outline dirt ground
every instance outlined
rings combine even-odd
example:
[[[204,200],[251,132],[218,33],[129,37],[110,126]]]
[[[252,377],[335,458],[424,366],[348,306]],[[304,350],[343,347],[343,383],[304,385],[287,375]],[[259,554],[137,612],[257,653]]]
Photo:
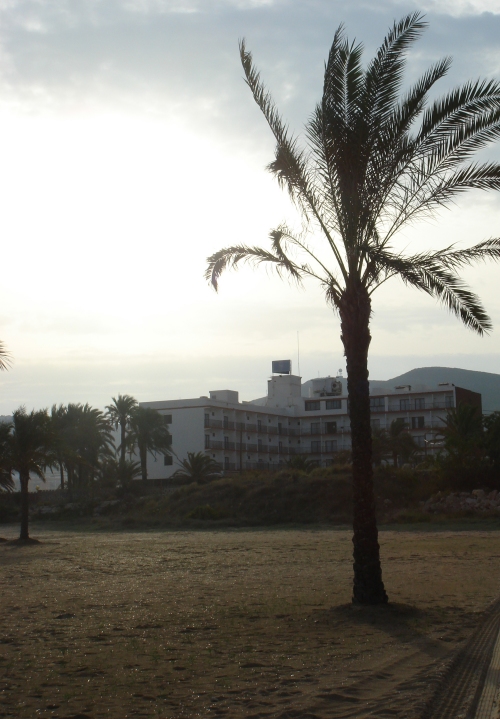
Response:
[[[351,556],[350,532],[330,529],[93,533],[32,528],[43,544],[23,547],[0,543],[0,717],[82,719],[137,717],[171,719],[202,717],[305,719],[337,717],[417,718],[434,688],[438,673],[478,622],[479,613],[500,593],[500,531],[389,531],[381,533],[384,579],[392,604],[384,608],[355,609],[350,606]],[[2,537],[15,538],[17,527],[0,527]]]

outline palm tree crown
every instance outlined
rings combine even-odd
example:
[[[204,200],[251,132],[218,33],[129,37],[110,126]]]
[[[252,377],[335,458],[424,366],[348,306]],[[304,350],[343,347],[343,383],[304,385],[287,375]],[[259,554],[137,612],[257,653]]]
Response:
[[[494,81],[470,82],[428,105],[428,95],[434,84],[445,75],[451,65],[448,57],[431,67],[403,98],[399,99],[406,51],[427,25],[417,12],[396,23],[366,70],[361,67],[362,46],[348,43],[342,26],[337,30],[325,69],[323,97],[306,127],[308,149],[299,149],[298,140],[289,133],[263,84],[243,41],[240,45],[241,59],[248,84],[277,141],[275,160],[268,167],[300,210],[306,222],[302,234],[293,233],[285,223],[270,232],[271,250],[241,245],[223,249],[208,258],[207,277],[217,289],[221,273],[243,261],[270,263],[297,281],[309,276],[321,281],[329,301],[340,310],[345,290],[355,281],[371,293],[391,276],[399,275],[404,282],[442,300],[467,325],[481,334],[491,326],[478,298],[465,288],[456,271],[474,260],[500,256],[500,239],[489,239],[463,251],[453,248],[407,256],[391,248],[394,235],[406,224],[450,203],[455,196],[469,188],[500,189],[500,165],[493,163],[468,163],[474,153],[500,135],[500,84]],[[310,247],[305,236],[318,229],[331,253],[328,263]],[[412,129],[420,117],[420,128]]]
[[[492,327],[478,297],[460,280],[458,270],[476,260],[500,257],[500,239],[488,239],[468,249],[448,248],[408,255],[396,250],[393,239],[405,225],[448,205],[454,197],[468,189],[500,189],[500,164],[472,162],[473,154],[500,135],[500,84],[494,80],[469,82],[431,103],[428,96],[436,82],[446,74],[451,64],[448,57],[432,66],[404,95],[400,97],[406,53],[427,25],[419,13],[410,14],[394,25],[366,69],[361,65],[362,45],[349,42],[342,26],[337,29],[325,68],[323,95],[306,126],[306,147],[301,147],[281,118],[256,69],[243,41],[240,45],[240,55],[247,83],[276,140],[275,158],[268,167],[303,216],[303,228],[297,234],[284,223],[270,232],[270,248],[234,244],[209,256],[206,276],[217,291],[220,275],[244,262],[269,264],[299,284],[306,278],[317,279],[324,289],[327,300],[339,314],[347,368],[353,463],[354,585],[353,600],[362,604],[388,601],[381,575],[374,502],[367,356],[370,342],[371,294],[393,275],[443,302],[466,326],[481,334]],[[309,243],[313,235],[318,244]]]

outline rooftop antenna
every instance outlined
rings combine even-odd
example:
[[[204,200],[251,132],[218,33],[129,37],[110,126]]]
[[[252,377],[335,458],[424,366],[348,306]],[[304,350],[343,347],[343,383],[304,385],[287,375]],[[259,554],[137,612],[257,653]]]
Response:
[[[297,331],[297,348],[298,366],[298,374],[300,377],[300,352],[299,335],[299,331]]]

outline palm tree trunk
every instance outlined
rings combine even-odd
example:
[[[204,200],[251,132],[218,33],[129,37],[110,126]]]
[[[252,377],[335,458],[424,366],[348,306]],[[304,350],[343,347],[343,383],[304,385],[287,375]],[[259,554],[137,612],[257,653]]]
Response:
[[[61,481],[60,485],[60,488],[63,492],[65,488],[64,466],[61,458],[59,458],[60,476]]]
[[[29,473],[24,473],[20,473],[21,501],[21,517],[20,536],[20,540],[29,540],[29,495],[28,491],[29,477]]]
[[[147,449],[143,446],[139,446],[140,461],[141,467],[142,480],[145,481],[147,480]]]
[[[353,603],[366,604],[377,604],[386,603],[388,599],[382,579],[373,483],[372,450],[368,372],[368,351],[371,339],[369,324],[371,312],[371,302],[365,287],[359,285],[347,287],[343,295],[339,309],[341,320],[342,337],[345,353],[348,379],[347,380],[351,429],[353,472],[353,554],[354,560]]]
[[[73,498],[74,478],[74,467],[71,465],[67,464],[67,485],[69,498],[71,499]]]
[[[126,457],[126,422],[125,420],[120,423],[121,435],[120,460],[123,467],[124,466]]]

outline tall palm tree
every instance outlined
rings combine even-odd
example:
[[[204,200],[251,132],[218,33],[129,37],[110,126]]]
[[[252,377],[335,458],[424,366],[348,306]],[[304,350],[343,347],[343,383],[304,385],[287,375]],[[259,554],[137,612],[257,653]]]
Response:
[[[51,409],[51,414],[50,416],[53,429],[55,448],[55,453],[60,473],[60,486],[61,490],[65,490],[64,459],[64,455],[66,447],[66,438],[65,436],[68,424],[68,408],[61,404],[58,406],[54,404]]]
[[[32,411],[28,414],[23,406],[13,413],[13,419],[8,437],[3,437],[4,441],[1,446],[2,455],[1,464],[10,468],[10,472],[14,471],[19,473],[21,492],[21,518],[20,541],[29,541],[29,486],[30,475],[34,474],[45,482],[44,471],[54,462],[53,447],[53,434],[50,420],[47,410]]]
[[[164,417],[152,408],[137,406],[132,411],[130,421],[130,425],[131,431],[130,436],[131,444],[138,447],[139,453],[142,479],[147,481],[147,456],[148,452],[154,456],[156,452],[160,452],[170,454],[171,436],[165,423]]]
[[[112,404],[106,406],[107,413],[109,418],[114,425],[116,429],[120,428],[120,445],[119,449],[121,462],[124,463],[127,449],[127,430],[133,410],[138,406],[137,400],[133,397],[129,395],[120,395],[116,398],[112,397]]]
[[[452,246],[438,251],[405,255],[392,244],[397,232],[409,223],[449,204],[454,197],[469,188],[500,189],[500,166],[493,163],[474,164],[469,161],[474,152],[500,136],[500,84],[492,80],[469,82],[431,103],[428,96],[435,83],[446,74],[451,62],[447,57],[434,65],[400,98],[406,51],[427,26],[420,14],[414,12],[393,25],[373,60],[364,69],[361,64],[362,46],[348,41],[341,26],[336,32],[325,69],[323,95],[306,126],[307,148],[302,148],[282,120],[255,67],[243,41],[239,48],[246,80],[276,139],[276,156],[268,168],[286,190],[304,218],[303,230],[296,234],[285,223],[270,232],[270,249],[235,244],[208,257],[207,277],[216,290],[221,273],[245,260],[253,264],[267,263],[299,284],[305,277],[319,281],[327,300],[339,315],[348,376],[353,466],[354,585],[353,602],[371,604],[387,602],[381,571],[373,489],[368,371],[367,360],[370,341],[371,298],[374,291],[391,277],[398,276],[405,283],[438,299],[462,320],[465,325],[480,334],[490,328],[490,321],[478,298],[461,281],[457,270],[475,260],[500,257],[500,239],[489,239],[463,251]],[[320,245],[309,244],[310,235],[321,240]]]

